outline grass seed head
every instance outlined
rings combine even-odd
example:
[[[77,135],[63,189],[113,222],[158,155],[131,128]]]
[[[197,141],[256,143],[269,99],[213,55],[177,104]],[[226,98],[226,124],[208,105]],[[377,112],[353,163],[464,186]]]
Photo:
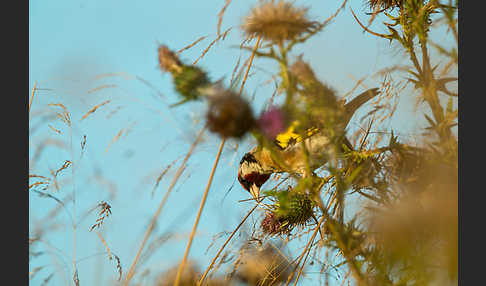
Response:
[[[294,39],[304,33],[309,32],[315,27],[317,23],[306,18],[307,8],[296,8],[291,3],[283,1],[272,1],[270,2],[266,1],[253,8],[248,16],[243,21],[242,28],[247,35],[252,36],[261,36],[265,40],[279,43],[288,40]]]

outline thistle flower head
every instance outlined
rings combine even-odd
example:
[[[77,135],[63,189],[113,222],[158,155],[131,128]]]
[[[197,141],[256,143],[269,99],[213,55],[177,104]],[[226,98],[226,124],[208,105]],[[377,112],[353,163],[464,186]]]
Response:
[[[283,1],[273,2],[264,1],[258,6],[253,8],[250,13],[245,19],[242,28],[247,35],[252,36],[261,36],[265,40],[276,42],[280,42],[292,39],[304,33],[309,32],[316,26],[317,22],[313,21],[310,21],[306,18],[307,8],[295,8],[291,3]]]
[[[226,137],[241,138],[247,132],[254,127],[255,121],[251,107],[245,99],[229,90],[225,90],[220,93],[209,98],[209,107],[206,118],[209,130],[220,135],[222,137]]]
[[[200,98],[202,94],[199,90],[204,87],[208,85],[210,82],[205,72],[199,68],[195,66],[187,65],[182,65],[180,68],[180,72],[173,73],[173,81],[177,92],[184,97],[183,102],[191,100],[195,100]]]
[[[367,0],[369,7],[373,10],[377,10],[379,9],[386,10],[390,8],[400,7],[402,4],[403,0]]]
[[[167,46],[163,45],[159,45],[158,51],[159,65],[161,69],[167,72],[176,73],[180,73],[182,70],[182,63],[178,58],[176,54],[170,50]]]
[[[274,212],[267,212],[264,218],[261,223],[261,227],[264,233],[271,235],[280,234],[285,233],[286,229],[282,226],[282,222],[277,218]]]
[[[280,234],[289,234],[294,227],[305,224],[313,215],[313,203],[309,196],[295,191],[280,191],[276,193],[277,202],[272,211],[266,213],[265,217],[260,224],[263,232],[270,235]]]
[[[263,112],[258,120],[258,125],[263,134],[269,139],[271,140],[275,139],[277,135],[285,130],[286,126],[286,116],[284,112],[280,108],[276,107],[270,107],[267,111]]]

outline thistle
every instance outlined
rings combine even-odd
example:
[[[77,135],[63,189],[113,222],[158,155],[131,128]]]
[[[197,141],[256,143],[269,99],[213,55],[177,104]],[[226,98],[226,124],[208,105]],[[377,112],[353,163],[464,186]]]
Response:
[[[258,127],[266,137],[270,140],[274,140],[278,134],[284,131],[287,126],[287,117],[285,112],[281,108],[275,107],[271,107],[266,111],[262,113],[258,120]]]
[[[390,8],[401,7],[401,6],[404,1],[402,0],[368,0],[368,4],[370,8],[374,10],[377,9],[387,10]]]
[[[247,35],[252,36],[261,36],[263,40],[279,43],[284,41],[293,39],[307,32],[311,32],[316,26],[317,22],[306,19],[307,8],[297,8],[292,6],[292,4],[284,1],[280,1],[276,2],[272,1],[270,2],[263,2],[258,6],[253,8],[250,13],[245,19],[242,28]]]
[[[218,93],[209,97],[209,108],[206,117],[209,130],[223,137],[242,138],[248,131],[254,127],[255,121],[251,107],[245,99],[229,90],[219,89]]]
[[[267,213],[261,224],[262,229],[264,233],[272,235],[275,234],[287,234],[296,226],[305,224],[313,215],[313,202],[307,195],[293,191],[292,192],[286,191],[280,191],[275,194],[277,200],[273,210]]]
[[[167,46],[161,45],[158,50],[159,58],[159,66],[163,71],[172,73],[173,81],[176,90],[184,99],[181,101],[172,105],[173,106],[182,104],[188,101],[200,99],[203,95],[200,89],[207,87],[210,83],[210,82],[205,72],[201,69],[192,65],[186,65],[181,62],[176,54],[170,50]]]

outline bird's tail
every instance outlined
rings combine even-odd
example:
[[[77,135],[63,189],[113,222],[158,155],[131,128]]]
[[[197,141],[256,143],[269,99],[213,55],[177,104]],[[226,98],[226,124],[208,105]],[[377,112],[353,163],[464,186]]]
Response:
[[[379,89],[377,88],[373,88],[366,91],[359,95],[354,98],[344,106],[346,117],[345,121],[345,125],[346,127],[349,122],[349,121],[352,117],[358,108],[362,106],[365,103],[378,94],[379,94]]]

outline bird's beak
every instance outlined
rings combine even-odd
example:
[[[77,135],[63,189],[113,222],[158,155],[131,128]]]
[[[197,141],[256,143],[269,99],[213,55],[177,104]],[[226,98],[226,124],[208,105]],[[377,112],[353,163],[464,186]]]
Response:
[[[251,184],[250,188],[250,192],[253,197],[254,197],[258,202],[260,198],[259,196],[260,192],[260,188],[255,184]]]

